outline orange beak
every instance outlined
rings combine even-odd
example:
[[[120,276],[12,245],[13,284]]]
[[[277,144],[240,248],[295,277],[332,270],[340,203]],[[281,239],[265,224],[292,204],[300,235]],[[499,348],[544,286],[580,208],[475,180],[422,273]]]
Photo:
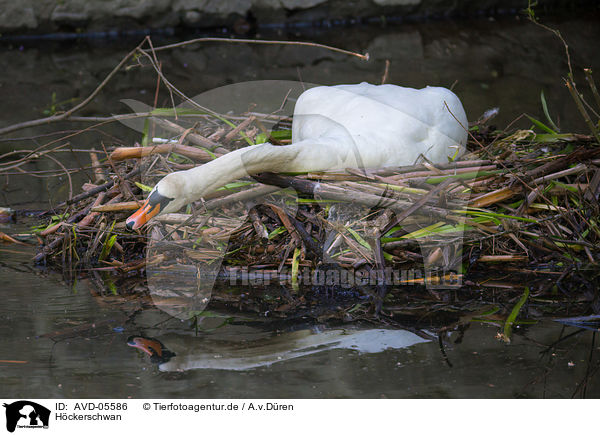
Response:
[[[151,356],[155,354],[160,357],[163,355],[162,346],[159,341],[141,337],[134,337],[129,340],[127,344],[132,347],[139,349]]]
[[[126,221],[126,225],[128,229],[133,230],[137,229],[141,227],[146,223],[153,217],[157,215],[160,211],[161,204],[159,203],[152,205],[150,203],[150,198],[144,202],[144,203],[135,213],[128,217]]]

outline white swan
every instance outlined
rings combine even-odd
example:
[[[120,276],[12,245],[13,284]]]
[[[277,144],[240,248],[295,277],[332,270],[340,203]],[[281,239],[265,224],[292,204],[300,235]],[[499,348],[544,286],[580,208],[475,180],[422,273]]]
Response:
[[[392,85],[374,85],[362,83],[355,85],[344,85],[315,87],[302,93],[295,106],[292,130],[292,145],[276,146],[267,143],[250,146],[234,151],[193,169],[171,173],[158,182],[142,207],[127,219],[126,224],[129,229],[137,229],[158,214],[173,212],[234,180],[261,172],[304,172],[351,168],[370,168],[412,165],[422,156],[435,163],[447,162],[448,158],[464,152],[467,139],[467,117],[458,96],[442,87],[427,87],[419,90]]]

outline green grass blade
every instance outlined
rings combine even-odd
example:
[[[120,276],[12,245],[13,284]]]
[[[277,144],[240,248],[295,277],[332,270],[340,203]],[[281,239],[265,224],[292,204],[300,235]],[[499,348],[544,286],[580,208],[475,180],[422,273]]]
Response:
[[[545,124],[538,120],[526,114],[525,116],[536,126],[547,133],[554,135],[555,135],[559,134],[554,130],[547,126]]]
[[[560,130],[553,121],[550,116],[547,105],[543,90],[542,90],[540,95],[543,111],[546,118],[551,127],[557,132],[561,131]]]
[[[527,286],[523,294],[517,303],[516,303],[506,321],[504,327],[504,337],[506,341],[510,341],[510,337],[512,333],[512,328],[521,309],[527,300],[529,296],[529,289]]]
[[[250,185],[255,184],[254,182],[247,182],[244,181],[240,182],[235,182],[229,183],[217,189],[217,191],[226,190],[232,190],[236,189]]]
[[[462,180],[471,179],[492,175],[499,174],[505,172],[502,170],[492,170],[488,171],[475,171],[457,174],[432,177],[426,180],[426,184],[437,184],[442,182],[448,179],[458,179]]]
[[[110,230],[106,233],[107,235],[104,242],[101,253],[97,261],[101,261],[105,259],[108,255],[117,239],[117,235],[116,234],[111,236],[111,234],[113,230],[117,220],[113,220]]]
[[[360,245],[364,247],[368,250],[371,251],[371,247],[370,246],[356,231],[349,227],[347,227],[348,232],[353,236]]]
[[[144,126],[142,139],[141,144],[143,146],[148,146],[149,142],[150,142],[149,133],[149,121],[147,117],[144,121]]]
[[[147,192],[151,192],[153,188],[153,187],[148,186],[139,182],[134,182],[136,186],[142,190],[142,191]]]
[[[277,236],[278,235],[287,231],[285,227],[283,226],[281,227],[279,227],[274,230],[268,235],[268,239],[270,240]]]
[[[271,138],[278,140],[291,140],[291,130],[274,130],[269,133],[269,135],[265,134],[266,133],[261,133],[256,136],[256,143],[265,143]]]
[[[102,261],[103,260],[107,257],[111,250],[117,238],[117,234],[110,236],[106,242],[104,243],[102,251],[98,259],[98,261]]]
[[[294,252],[292,261],[291,280],[292,287],[295,292],[299,292],[298,275],[299,265],[301,249],[300,248],[296,248]]]
[[[399,237],[391,238],[382,238],[382,242],[386,242],[397,241],[405,239],[415,239],[427,236],[428,235],[434,234],[433,231],[442,226],[446,224],[443,222],[438,222],[427,227],[414,231],[413,232]]]
[[[470,209],[468,210],[453,210],[454,213],[467,214],[472,216],[483,217],[487,217],[495,222],[499,223],[498,219],[503,218],[517,220],[529,223],[534,223],[538,220],[523,217],[485,211],[481,211]]]

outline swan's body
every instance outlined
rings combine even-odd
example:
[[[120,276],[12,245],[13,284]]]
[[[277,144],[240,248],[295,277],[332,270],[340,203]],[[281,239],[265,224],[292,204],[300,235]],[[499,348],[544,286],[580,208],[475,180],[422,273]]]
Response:
[[[442,163],[464,151],[467,139],[467,118],[458,96],[445,88],[427,87],[419,90],[391,85],[373,85],[362,83],[357,85],[343,85],[313,88],[301,94],[295,106],[292,130],[292,145],[276,146],[267,143],[251,146],[234,151],[196,168],[167,175],[154,188],[145,204],[127,220],[127,227],[137,229],[154,215],[173,212],[236,179],[262,172],[304,172],[351,168],[370,168],[412,165],[422,156],[435,163]]]

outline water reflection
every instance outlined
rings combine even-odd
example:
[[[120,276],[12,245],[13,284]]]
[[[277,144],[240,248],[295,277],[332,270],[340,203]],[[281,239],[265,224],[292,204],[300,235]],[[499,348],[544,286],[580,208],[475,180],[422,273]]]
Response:
[[[322,322],[284,323],[268,317],[245,314],[234,310],[224,313],[211,311],[197,324],[172,318],[144,301],[143,292],[138,296],[121,288],[118,295],[97,292],[90,282],[82,279],[70,285],[54,274],[36,275],[29,262],[34,250],[2,246],[0,252],[0,281],[11,284],[1,286],[0,325],[0,384],[4,397],[96,398],[101,397],[179,397],[216,398],[239,397],[292,398],[326,397],[455,398],[493,397],[600,397],[600,379],[596,375],[600,358],[594,331],[565,326],[553,321],[543,320],[534,325],[516,327],[509,345],[496,338],[502,327],[471,321],[463,331],[453,330],[442,335],[443,355],[438,340],[429,340],[417,330],[368,329],[366,325],[328,325]],[[136,351],[127,345],[128,336],[156,337],[177,356],[156,366],[145,353]]]
[[[161,371],[182,371],[194,369],[240,370],[248,370],[336,349],[350,349],[362,354],[379,353],[389,349],[403,349],[429,340],[406,330],[369,329],[365,330],[349,329],[329,329],[321,330],[315,328],[283,333],[264,339],[258,331],[243,330],[223,337],[209,338],[170,334],[159,339],[140,336],[133,336],[128,339],[128,344],[149,354]],[[249,338],[242,339],[244,335]]]

